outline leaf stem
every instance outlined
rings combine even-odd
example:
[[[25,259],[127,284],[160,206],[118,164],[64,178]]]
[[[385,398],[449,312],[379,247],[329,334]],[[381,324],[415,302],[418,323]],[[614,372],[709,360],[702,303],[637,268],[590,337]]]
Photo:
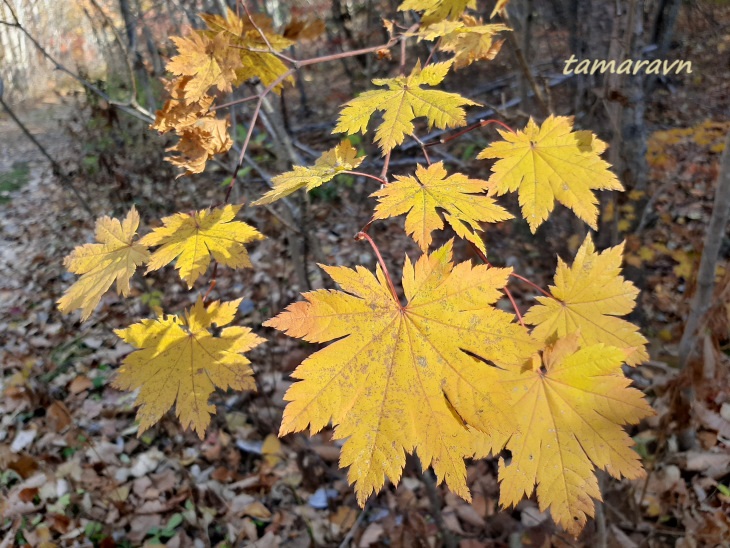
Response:
[[[360,231],[355,236],[355,240],[359,241],[364,239],[369,242],[375,254],[387,280],[389,287],[391,293],[398,306],[402,308],[401,303],[386,265],[378,248],[370,236],[366,232]]]
[[[381,172],[380,177],[384,182],[384,184],[388,184],[387,175],[388,170],[391,157],[391,151],[389,150],[384,159],[384,163],[383,168]]]
[[[367,173],[357,171],[346,170],[339,172],[342,174],[348,174],[361,177],[369,178],[373,180],[377,181],[383,185],[387,184],[387,181],[377,176],[372,175]]]
[[[473,130],[492,124],[497,124],[501,126],[512,133],[516,133],[516,131],[504,122],[494,119],[487,119],[476,122],[458,132],[447,137],[443,137],[431,143],[424,145],[427,147],[434,146],[440,144],[444,144],[457,138]]]
[[[418,138],[415,134],[411,134],[411,136],[420,146],[426,161],[429,166],[432,165],[430,158],[426,149],[426,146],[421,139]]]

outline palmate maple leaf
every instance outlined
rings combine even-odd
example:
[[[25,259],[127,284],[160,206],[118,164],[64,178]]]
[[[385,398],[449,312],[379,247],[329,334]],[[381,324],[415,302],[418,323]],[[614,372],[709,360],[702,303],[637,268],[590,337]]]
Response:
[[[533,306],[524,317],[526,323],[536,326],[532,334],[541,340],[549,340],[579,331],[581,344],[585,346],[602,343],[623,349],[627,353],[626,362],[631,366],[637,365],[649,359],[646,349],[647,340],[638,331],[636,326],[618,317],[628,314],[633,310],[639,290],[630,281],[626,281],[620,274],[624,243],[597,254],[589,234],[579,249],[571,268],[559,258],[555,278],[555,285],[550,287],[553,297],[536,297],[540,304]]]
[[[449,18],[452,19],[457,19],[467,8],[476,9],[477,5],[476,0],[404,0],[397,10],[402,11],[413,10],[423,12],[422,22],[427,25],[433,23]]]
[[[501,48],[503,41],[494,42],[494,36],[499,32],[512,30],[504,24],[485,24],[479,19],[463,14],[460,21],[443,21],[429,25],[416,34],[420,40],[433,40],[440,38],[438,48],[443,51],[454,53],[453,61],[455,69],[463,68],[478,60],[493,60]]]
[[[182,318],[175,315],[169,315],[155,319],[146,319],[115,332],[120,338],[137,349],[126,357],[112,384],[120,390],[140,390],[136,400],[138,406],[139,435],[159,421],[176,401],[176,413],[184,428],[192,427],[202,439],[215,407],[209,403],[209,398],[215,388],[242,390],[256,390],[249,360],[241,354],[265,341],[245,327],[226,327],[215,337],[209,329],[214,325],[218,328],[231,324],[242,299],[229,302],[211,302],[206,309],[201,297],[195,304]]]
[[[443,229],[444,224],[436,209],[443,209],[445,218],[459,236],[475,244],[482,252],[486,253],[483,241],[476,233],[481,230],[480,222],[500,222],[514,217],[484,194],[491,187],[487,181],[469,178],[465,175],[458,173],[448,176],[441,161],[427,167],[417,166],[415,176],[395,176],[396,180],[370,195],[379,199],[373,218],[383,219],[407,213],[405,225],[406,232],[413,237],[423,251],[427,250],[432,241],[431,234],[433,230]]]
[[[231,48],[227,35],[223,32],[211,36],[199,31],[194,31],[187,37],[171,37],[178,50],[178,55],[174,56],[166,65],[167,70],[177,76],[189,76],[190,80],[186,85],[184,91],[184,100],[188,103],[200,101],[214,85],[221,92],[227,93],[233,90],[231,85],[236,79],[236,71],[241,65],[240,55],[236,49]]]
[[[341,133],[354,134],[358,132],[366,133],[369,120],[375,111],[384,111],[382,123],[377,127],[375,139],[384,154],[402,143],[406,135],[412,134],[414,130],[413,119],[422,116],[426,117],[430,128],[435,126],[441,129],[465,125],[465,112],[462,106],[478,104],[457,94],[436,90],[421,89],[421,85],[433,86],[439,84],[445,77],[453,61],[428,65],[422,69],[419,61],[408,76],[400,76],[393,78],[375,79],[371,82],[378,86],[387,86],[387,90],[373,90],[365,92],[345,104],[333,133]]]
[[[241,18],[231,9],[227,7],[227,14],[225,18],[218,15],[206,14],[201,14],[201,18],[205,21],[210,30],[207,34],[214,35],[219,32],[225,35],[241,63],[235,71],[236,76],[233,84],[237,86],[254,77],[260,79],[264,86],[268,86],[287,71],[287,67],[274,53],[269,51],[269,45],[274,52],[280,52],[292,46],[294,42],[278,34],[271,29],[271,19],[264,15],[257,14],[252,17],[261,31],[257,30],[247,18]],[[283,82],[274,88],[274,91],[280,91]],[[262,37],[261,33],[265,34],[268,45]],[[293,83],[293,77],[286,80]]]
[[[639,455],[631,449],[634,443],[622,427],[626,424],[635,424],[654,413],[640,391],[629,387],[631,381],[623,376],[621,369],[626,354],[619,349],[601,344],[579,348],[579,334],[573,334],[559,340],[544,351],[542,361],[536,356],[531,367],[505,367],[498,371],[499,381],[509,395],[517,426],[510,437],[490,441],[497,450],[505,444],[512,456],[509,465],[502,458],[499,463],[500,503],[504,506],[516,505],[524,496],[530,496],[537,483],[537,495],[540,511],[549,509],[554,520],[576,537],[585,525],[587,516],[594,516],[594,499],[602,500],[594,469],[600,467],[616,478],[626,477],[634,479],[644,475]]]
[[[64,266],[72,273],[81,274],[81,278],[71,286],[57,302],[59,308],[64,314],[78,308],[82,310],[81,320],[86,321],[100,301],[102,296],[116,280],[117,293],[126,297],[130,291],[130,280],[137,267],[147,262],[150,255],[146,246],[140,242],[133,242],[140,222],[140,216],[133,205],[123,222],[106,216],[97,220],[95,238],[98,243],[91,243],[76,247],[64,260]]]
[[[201,118],[206,116],[213,102],[213,97],[204,94],[197,102],[185,103],[185,89],[193,76],[183,76],[166,82],[165,87],[170,96],[161,109],[157,111],[155,122],[149,126],[163,134],[172,130],[181,131],[193,125]]]
[[[261,205],[271,203],[291,194],[299,189],[304,188],[309,191],[331,180],[339,173],[357,168],[365,158],[365,156],[357,157],[357,151],[348,140],[343,140],[340,144],[322,154],[311,167],[294,166],[292,170],[272,178],[274,188],[268,192],[260,199],[252,203],[252,205]]]
[[[340,339],[306,359],[291,376],[299,380],[288,391],[280,435],[310,428],[314,434],[331,422],[336,425],[334,438],[347,439],[342,448],[340,466],[350,466],[348,477],[354,487],[361,507],[373,491],[382,488],[386,476],[396,484],[401,475],[406,453],[416,451],[424,468],[432,465],[437,475],[457,494],[469,499],[463,458],[474,453],[474,437],[464,424],[505,437],[512,431],[513,414],[501,387],[495,381],[498,369],[471,357],[475,355],[500,367],[522,364],[539,347],[525,329],[511,322],[514,316],[493,307],[512,270],[451,263],[452,247],[451,242],[429,255],[423,255],[414,266],[406,256],[402,283],[407,303],[404,307],[393,297],[380,267],[375,275],[363,268],[322,267],[343,291],[318,290],[304,294],[305,301],[292,304],[283,312],[264,324],[315,344]]]
[[[191,123],[179,127],[176,132],[180,139],[177,144],[167,149],[167,152],[177,152],[178,154],[164,158],[170,163],[185,170],[178,177],[188,174],[202,173],[209,159],[218,154],[223,154],[231,148],[233,142],[228,133],[229,121],[218,119],[211,115],[207,115],[198,118]]]
[[[577,216],[593,228],[597,228],[598,200],[592,191],[597,189],[624,190],[616,177],[609,169],[609,164],[598,157],[608,146],[589,131],[573,131],[571,118],[551,116],[539,127],[531,118],[524,131],[513,132],[498,130],[504,140],[493,143],[478,155],[479,159],[498,159],[492,168],[493,173],[489,181],[495,185],[499,195],[518,190],[523,215],[533,233],[546,220],[553,209],[555,199],[574,211]]]
[[[223,207],[198,211],[192,214],[178,213],[161,219],[164,224],[142,238],[141,243],[148,246],[162,246],[150,256],[147,272],[157,270],[177,259],[175,268],[179,271],[181,279],[186,280],[190,289],[194,283],[207,269],[212,257],[221,264],[233,268],[251,267],[251,262],[244,244],[265,238],[255,228],[243,222],[233,220],[242,206],[228,204]]]

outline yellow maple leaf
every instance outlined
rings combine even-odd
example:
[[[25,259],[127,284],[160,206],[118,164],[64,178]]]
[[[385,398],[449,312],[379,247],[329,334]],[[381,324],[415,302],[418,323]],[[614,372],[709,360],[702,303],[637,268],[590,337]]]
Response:
[[[573,334],[556,342],[554,346],[544,351],[542,363],[536,356],[531,367],[509,367],[498,370],[500,381],[507,388],[518,426],[507,441],[505,437],[494,445],[498,447],[505,442],[512,456],[509,464],[499,459],[500,503],[504,506],[516,505],[525,495],[529,497],[537,485],[537,495],[540,511],[549,509],[554,520],[576,537],[585,525],[587,516],[594,516],[594,499],[602,500],[594,468],[605,469],[612,477],[634,479],[644,475],[639,455],[631,449],[633,442],[622,427],[626,424],[634,424],[654,413],[640,391],[629,387],[631,381],[623,376],[620,368],[626,354],[619,349],[601,344],[579,348],[578,335]]]
[[[239,66],[235,70],[235,79],[232,83],[237,86],[254,77],[259,78],[266,87],[287,71],[286,65],[273,53],[268,50],[269,46],[276,52],[280,52],[292,46],[294,42],[278,34],[271,29],[271,19],[264,15],[256,14],[253,17],[261,32],[254,27],[248,18],[241,18],[228,7],[227,18],[210,14],[201,14],[201,18],[205,21],[209,28],[209,35],[220,33],[226,36],[240,62]],[[283,82],[275,87],[274,91],[280,91]],[[261,36],[262,31],[266,37],[267,44]],[[293,82],[291,77],[285,81]]]
[[[439,84],[445,77],[453,61],[428,65],[422,69],[419,61],[408,76],[400,76],[393,78],[375,79],[371,82],[378,86],[387,86],[388,90],[373,90],[365,92],[345,104],[333,133],[365,133],[371,116],[377,111],[384,111],[383,122],[377,127],[375,140],[379,145],[384,155],[393,148],[402,143],[406,135],[412,134],[414,130],[413,119],[422,116],[426,117],[430,128],[435,126],[441,129],[465,125],[465,112],[462,106],[478,104],[457,94],[436,90],[421,89],[421,85],[433,86]]]
[[[506,8],[510,0],[497,0],[495,7],[490,15],[490,18],[492,18],[499,13],[503,12]]]
[[[164,224],[142,238],[139,242],[149,246],[162,246],[150,256],[147,272],[157,270],[168,264],[177,258],[176,266],[181,278],[187,282],[189,287],[207,270],[212,257],[221,264],[233,268],[251,267],[251,263],[244,244],[265,238],[256,229],[241,221],[232,221],[242,206],[229,204],[224,207],[198,211],[192,214],[178,213],[161,219]]]
[[[478,60],[491,60],[495,58],[504,41],[496,41],[492,40],[496,34],[503,31],[511,31],[508,26],[500,24],[482,24],[480,20],[467,16],[462,16],[465,25],[443,36],[439,48],[444,51],[454,53],[454,68],[459,69],[467,66]]]
[[[71,286],[57,302],[59,308],[64,314],[76,309],[82,309],[81,320],[86,321],[103,296],[115,281],[117,293],[126,297],[130,291],[129,282],[137,267],[147,262],[150,256],[147,247],[140,242],[133,242],[140,222],[139,215],[133,205],[123,222],[106,216],[97,220],[95,238],[98,243],[91,243],[76,247],[64,260],[64,265],[70,272],[81,275],[80,279]]]
[[[553,297],[536,297],[540,304],[533,306],[524,317],[526,323],[536,326],[532,335],[541,340],[549,340],[555,337],[563,337],[579,330],[581,343],[585,347],[601,342],[628,351],[627,363],[633,366],[649,359],[646,347],[647,341],[638,331],[636,326],[618,317],[630,313],[635,306],[635,301],[639,291],[635,286],[620,275],[624,243],[596,254],[592,238],[588,235],[576,254],[572,267],[568,267],[559,257],[555,278],[555,285],[550,287]]]
[[[451,263],[452,242],[428,255],[423,255],[414,266],[406,256],[403,274],[403,287],[407,303],[404,307],[393,297],[380,267],[375,275],[363,268],[322,267],[343,291],[318,290],[304,294],[306,301],[293,304],[265,324],[312,343],[320,343],[340,339],[306,359],[291,376],[299,380],[288,391],[280,435],[310,428],[314,434],[331,422],[336,425],[334,438],[347,439],[342,448],[340,466],[350,466],[348,477],[362,506],[373,491],[382,488],[386,476],[397,484],[405,462],[405,452],[416,451],[423,467],[433,466],[438,477],[460,496],[469,498],[463,458],[473,454],[473,436],[464,423],[484,431],[510,435],[513,418],[502,388],[495,382],[497,368],[472,358],[472,354],[499,366],[522,364],[538,347],[525,329],[511,322],[514,316],[493,307],[512,270]]]
[[[397,180],[370,195],[378,198],[374,219],[383,219],[407,213],[405,225],[406,232],[413,237],[423,251],[427,250],[432,240],[430,232],[444,228],[443,222],[436,209],[443,209],[445,218],[459,236],[473,243],[486,254],[483,240],[474,232],[481,231],[480,222],[499,222],[514,217],[483,193],[489,189],[489,182],[477,179],[470,179],[465,175],[458,173],[448,176],[441,161],[427,167],[417,166],[415,177],[407,176],[395,176]]]
[[[208,160],[217,154],[222,154],[228,151],[233,143],[227,131],[229,124],[227,120],[216,119],[211,114],[197,119],[191,124],[183,126],[176,130],[180,139],[177,144],[167,149],[168,152],[177,152],[177,155],[165,157],[170,163],[186,170],[177,177],[187,174],[203,172]]]
[[[477,7],[476,0],[404,0],[397,10],[402,11],[413,10],[423,12],[422,22],[427,25],[449,18],[456,19],[468,8],[473,9]]]
[[[207,114],[214,99],[208,95],[204,95],[196,102],[185,103],[185,88],[192,78],[191,76],[184,76],[167,82],[165,86],[170,96],[162,108],[156,112],[155,122],[149,126],[163,134],[172,130],[181,131],[193,125],[201,118]]]
[[[271,203],[293,193],[298,189],[305,188],[309,191],[331,180],[339,173],[357,168],[366,156],[357,157],[357,151],[348,140],[343,140],[339,145],[325,152],[317,159],[312,167],[294,166],[292,170],[272,178],[274,188],[268,192],[260,199],[252,203],[252,205],[261,205]]]
[[[533,233],[548,218],[556,200],[574,211],[577,216],[593,228],[597,227],[598,201],[592,189],[624,190],[616,177],[609,169],[610,165],[598,156],[606,150],[606,144],[589,131],[572,131],[572,120],[567,117],[551,116],[540,126],[531,119],[524,131],[511,132],[498,130],[504,140],[493,143],[478,155],[479,159],[499,159],[492,168],[493,173],[489,181],[495,185],[499,195],[518,190],[521,209]]]
[[[184,101],[189,102],[198,102],[207,94],[211,87],[215,86],[219,91],[226,93],[232,91],[231,85],[236,79],[236,70],[241,66],[240,55],[236,49],[230,47],[228,37],[222,32],[210,37],[201,31],[194,31],[187,37],[171,37],[178,50],[178,55],[174,56],[166,65],[167,70],[177,76],[190,76],[184,90]]]
[[[217,301],[210,303],[207,308],[200,297],[194,306],[182,317],[169,315],[155,319],[145,319],[126,328],[114,331],[119,337],[137,349],[126,357],[112,384],[120,390],[140,390],[135,403],[140,406],[137,414],[140,434],[156,423],[176,402],[176,413],[184,428],[192,427],[202,439],[215,407],[209,403],[209,398],[216,386],[224,389],[255,390],[255,385],[248,359],[241,354],[265,341],[248,328],[235,326],[225,327],[215,337],[209,329],[214,325],[218,328],[231,324],[241,300],[221,303]]]

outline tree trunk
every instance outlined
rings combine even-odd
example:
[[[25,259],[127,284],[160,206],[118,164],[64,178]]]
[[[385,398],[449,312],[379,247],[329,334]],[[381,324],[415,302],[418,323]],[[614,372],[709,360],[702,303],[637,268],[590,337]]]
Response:
[[[698,329],[711,304],[718,258],[725,233],[730,212],[730,133],[728,133],[720,166],[717,186],[712,214],[707,230],[697,278],[697,289],[691,304],[690,314],[685,327],[679,346],[679,361],[680,367],[685,367],[696,345]]]

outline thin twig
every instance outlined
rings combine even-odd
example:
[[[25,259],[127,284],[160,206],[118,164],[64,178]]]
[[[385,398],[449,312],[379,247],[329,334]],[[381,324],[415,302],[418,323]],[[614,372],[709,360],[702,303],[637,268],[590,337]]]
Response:
[[[400,300],[398,296],[386,265],[380,253],[378,248],[370,236],[365,232],[360,231],[355,236],[355,240],[360,240],[364,239],[368,241],[376,255],[379,263],[383,271],[386,278],[392,295],[397,304],[400,306]]]

